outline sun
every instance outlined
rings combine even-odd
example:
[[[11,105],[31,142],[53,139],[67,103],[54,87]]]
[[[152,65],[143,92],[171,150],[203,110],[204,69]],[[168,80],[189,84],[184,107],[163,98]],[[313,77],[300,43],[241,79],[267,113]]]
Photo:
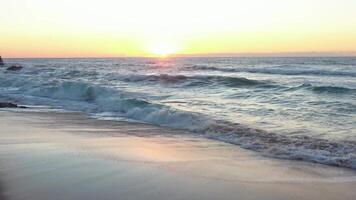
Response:
[[[175,53],[176,53],[177,49],[177,47],[171,43],[154,43],[149,46],[148,50],[150,54],[161,57],[166,57]]]

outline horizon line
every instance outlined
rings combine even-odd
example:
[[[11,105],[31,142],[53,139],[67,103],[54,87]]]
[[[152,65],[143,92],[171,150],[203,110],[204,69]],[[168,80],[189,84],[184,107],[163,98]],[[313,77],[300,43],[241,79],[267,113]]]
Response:
[[[356,51],[342,51],[338,52],[288,52],[266,53],[212,53],[190,54],[171,54],[166,56],[152,55],[140,55],[134,56],[120,55],[114,56],[116,55],[90,56],[48,56],[41,57],[33,56],[23,56],[5,57],[0,54],[3,59],[42,59],[59,59],[82,58],[174,58],[205,57],[209,58],[210,57],[297,57],[352,57],[356,57]]]

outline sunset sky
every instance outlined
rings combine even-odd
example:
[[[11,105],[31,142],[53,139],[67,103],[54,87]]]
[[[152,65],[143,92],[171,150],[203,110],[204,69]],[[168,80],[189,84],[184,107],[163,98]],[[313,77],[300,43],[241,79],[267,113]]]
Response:
[[[229,54],[267,54],[312,52],[351,53],[356,51],[356,0],[207,0],[74,0],[62,0],[58,1],[40,0],[2,0],[0,16],[0,54],[5,57],[68,57],[135,56],[149,56],[171,54],[188,55]]]

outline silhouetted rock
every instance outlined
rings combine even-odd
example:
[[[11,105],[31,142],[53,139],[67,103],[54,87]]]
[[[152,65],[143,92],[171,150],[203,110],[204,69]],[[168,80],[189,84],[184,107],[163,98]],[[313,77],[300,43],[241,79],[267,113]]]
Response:
[[[4,64],[3,60],[2,59],[0,55],[0,66],[3,66]]]
[[[29,108],[25,106],[20,106],[16,104],[8,102],[0,102],[0,108]]]
[[[17,104],[6,102],[0,102],[0,108],[17,108]]]
[[[13,65],[9,67],[8,66],[7,70],[12,71],[17,71],[22,69],[24,67],[17,65]]]

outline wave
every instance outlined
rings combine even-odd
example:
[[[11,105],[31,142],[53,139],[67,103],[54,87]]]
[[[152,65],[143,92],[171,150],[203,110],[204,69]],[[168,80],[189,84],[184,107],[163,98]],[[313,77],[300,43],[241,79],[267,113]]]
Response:
[[[205,135],[208,135],[210,138],[217,139],[230,143],[239,145],[245,148],[260,152],[267,156],[285,159],[300,160],[345,167],[356,169],[356,142],[352,141],[333,141],[305,136],[296,136],[292,137],[264,131],[262,130],[245,127],[239,124],[222,121],[214,121],[215,124],[211,124],[203,130]]]
[[[301,69],[297,66],[294,66],[292,69],[291,66],[279,66],[262,68],[256,67],[218,67],[199,65],[195,65],[187,68],[190,70],[212,71],[231,72],[241,72],[256,73],[267,74],[288,75],[307,75],[328,76],[339,76],[352,77],[356,77],[356,73],[355,72],[345,71],[338,71],[328,70],[322,69],[324,70],[308,69]]]
[[[139,82],[144,81],[149,82],[171,84],[182,84],[185,86],[197,86],[222,85],[230,87],[251,86],[269,86],[273,85],[270,82],[257,80],[248,79],[243,77],[221,76],[215,76],[211,75],[209,76],[197,75],[193,76],[179,75],[159,74],[161,75],[127,75],[118,79],[128,82]]]
[[[311,84],[302,84],[302,85],[295,87],[290,88],[286,89],[289,91],[293,90],[306,89],[312,91],[312,92],[322,94],[320,93],[335,94],[356,94],[356,89],[339,86],[315,86]]]
[[[38,98],[42,100],[36,103],[44,103],[56,107],[85,112],[98,115],[109,112],[113,113],[113,117],[123,116],[131,119],[166,127],[184,129],[203,136],[234,144],[260,152],[265,155],[279,158],[303,160],[332,165],[352,168],[356,169],[356,143],[351,141],[338,141],[336,142],[304,136],[287,136],[247,127],[243,125],[226,121],[213,119],[214,117],[198,113],[176,109],[170,106],[146,99],[146,94],[129,92],[115,88],[110,87],[106,87],[85,82],[71,81],[65,81],[41,82],[36,79],[27,79],[20,76],[8,78],[4,81],[0,81],[0,87],[15,87],[11,94],[13,98],[21,96],[22,100],[34,99]],[[245,84],[260,84],[260,82],[255,82],[247,79],[229,79],[211,76],[212,79],[221,79],[230,83]],[[160,75],[149,77],[154,79],[176,81],[189,79],[192,77],[182,76],[174,76]]]
[[[312,87],[312,89],[314,92],[323,93],[323,92],[330,93],[356,93],[356,89],[347,88],[345,87],[329,86],[316,86]]]

